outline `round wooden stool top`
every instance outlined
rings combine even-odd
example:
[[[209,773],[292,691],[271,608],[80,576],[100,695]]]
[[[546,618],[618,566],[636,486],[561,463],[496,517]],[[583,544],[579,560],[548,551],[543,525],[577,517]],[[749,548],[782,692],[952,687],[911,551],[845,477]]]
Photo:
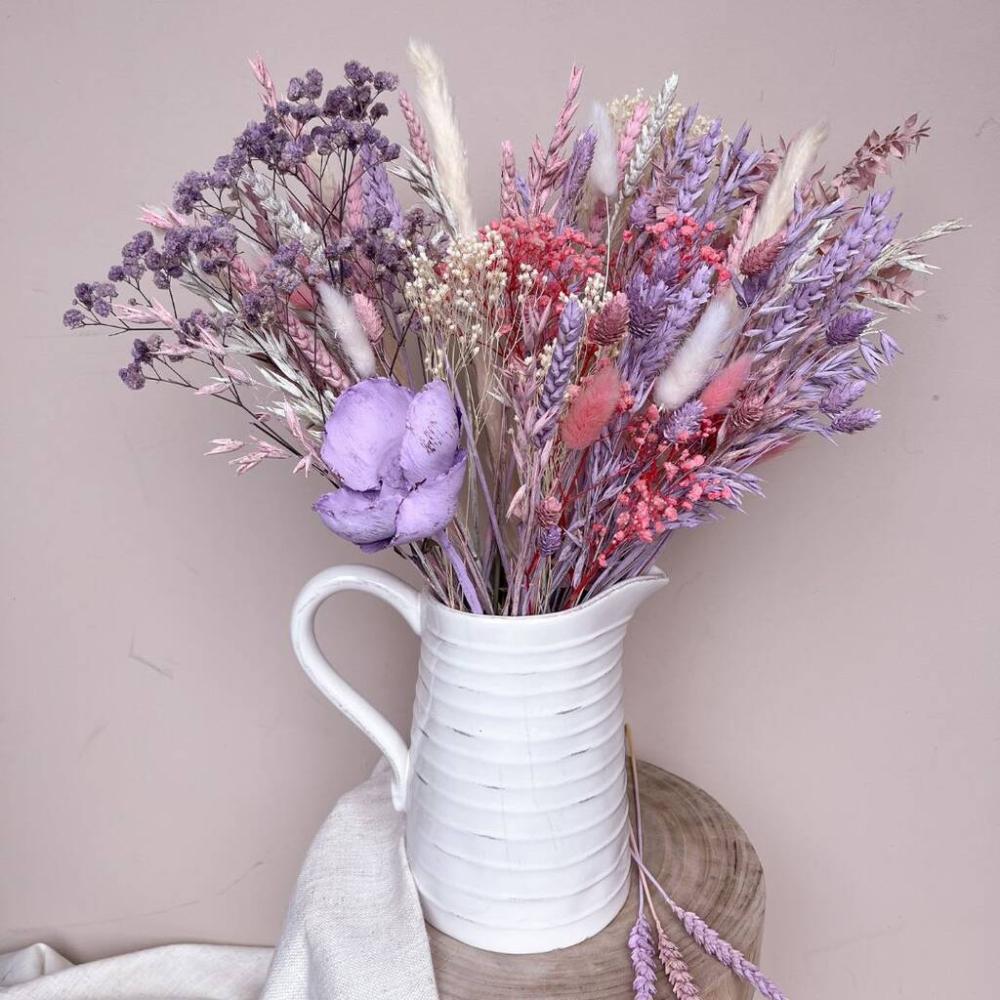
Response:
[[[697,913],[726,940],[754,962],[758,961],[764,921],[765,895],[762,867],[754,848],[737,822],[708,794],[687,781],[642,761],[638,769],[643,811],[644,855],[646,864],[679,905]],[[632,893],[624,909],[608,928],[592,939],[567,949],[536,955],[502,955],[471,948],[428,926],[438,987],[442,1000],[633,1000],[632,971],[627,944],[628,933],[636,918],[636,878],[633,870]],[[658,897],[653,901],[667,934],[680,948],[704,1000],[749,1000],[752,988],[698,948]],[[660,969],[657,992],[660,997],[673,996]]]

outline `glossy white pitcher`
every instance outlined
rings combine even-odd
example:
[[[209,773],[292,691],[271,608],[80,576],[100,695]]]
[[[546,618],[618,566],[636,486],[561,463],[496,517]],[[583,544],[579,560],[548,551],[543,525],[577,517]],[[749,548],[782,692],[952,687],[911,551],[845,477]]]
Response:
[[[406,812],[406,850],[427,920],[441,931],[475,947],[503,953],[539,953],[573,945],[598,933],[617,915],[627,897],[630,866],[624,732],[622,653],[626,627],[639,603],[667,582],[659,571],[617,585],[580,607],[554,614],[519,617],[484,616],[455,611],[384,572],[360,566],[340,566],[318,574],[301,591],[293,611],[291,631],[294,650],[309,677],[323,693],[381,749],[392,769],[394,803]],[[372,593],[395,607],[422,639],[410,748],[390,723],[335,672],[318,648],[312,624],[317,607],[329,596],[347,588]]]

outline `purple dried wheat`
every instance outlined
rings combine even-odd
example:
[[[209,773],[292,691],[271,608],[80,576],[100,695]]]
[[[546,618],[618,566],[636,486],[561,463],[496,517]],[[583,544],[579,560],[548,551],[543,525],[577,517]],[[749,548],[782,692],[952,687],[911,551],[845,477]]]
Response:
[[[540,409],[544,413],[562,404],[575,365],[577,352],[585,325],[585,312],[577,299],[571,297],[565,302],[560,319],[558,332],[555,339],[552,359],[542,387],[540,402]],[[547,438],[552,432],[553,426],[551,421],[543,435]]]
[[[644,914],[640,914],[629,934],[628,943],[634,975],[633,986],[635,1000],[652,1000],[656,993],[655,948],[651,929],[648,921]]]

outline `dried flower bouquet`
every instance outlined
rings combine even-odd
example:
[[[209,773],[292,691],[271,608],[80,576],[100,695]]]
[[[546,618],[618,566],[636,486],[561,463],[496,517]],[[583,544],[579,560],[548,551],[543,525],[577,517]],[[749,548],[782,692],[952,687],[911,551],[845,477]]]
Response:
[[[550,141],[535,141],[521,170],[509,143],[501,143],[499,218],[479,226],[469,196],[466,153],[440,61],[428,47],[411,45],[421,110],[401,91],[397,102],[409,139],[403,148],[381,131],[397,77],[350,62],[342,84],[327,90],[317,69],[291,80],[282,97],[261,60],[252,61],[265,109],[209,171],[185,174],[169,208],[149,208],[105,281],[80,283],[64,324],[133,333],[131,360],[118,374],[130,390],[155,382],[213,397],[245,412],[252,428],[246,440],[216,438],[207,454],[227,454],[239,474],[278,459],[327,482],[314,508],[332,531],[369,551],[391,546],[416,565],[439,600],[476,613],[527,615],[567,609],[648,568],[674,530],[698,525],[761,489],[753,467],[813,432],[830,438],[865,430],[880,419],[860,398],[900,349],[881,325],[884,314],[911,305],[913,276],[930,272],[922,244],[960,226],[949,221],[907,240],[874,182],[928,134],[915,115],[883,137],[873,132],[842,171],[827,179],[813,165],[824,131],[814,126],[775,148],[755,147],[745,126],[732,135],[676,100],[674,76],[658,92],[594,104],[588,125],[573,133],[582,73],[575,67]],[[404,209],[393,176],[420,201]]]

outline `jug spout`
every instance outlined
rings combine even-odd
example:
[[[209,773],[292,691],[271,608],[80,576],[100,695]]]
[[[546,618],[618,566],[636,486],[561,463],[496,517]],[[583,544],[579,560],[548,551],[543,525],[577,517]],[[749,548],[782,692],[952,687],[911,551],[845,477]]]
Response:
[[[645,600],[664,587],[668,582],[668,577],[658,567],[650,567],[644,574],[615,584],[593,599],[593,604],[604,603],[607,608],[614,611],[624,619],[629,620]]]

